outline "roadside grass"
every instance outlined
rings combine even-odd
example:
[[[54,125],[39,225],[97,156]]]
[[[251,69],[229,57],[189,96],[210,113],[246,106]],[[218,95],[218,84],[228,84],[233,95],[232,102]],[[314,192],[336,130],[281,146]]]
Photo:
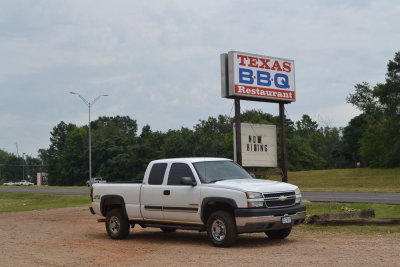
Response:
[[[377,204],[359,203],[324,203],[306,202],[304,203],[307,207],[307,215],[309,216],[317,214],[327,214],[340,213],[346,211],[366,209],[371,209],[375,210],[375,218],[380,219],[400,219],[400,205]],[[304,230],[308,231],[331,232],[337,232],[353,234],[390,234],[400,238],[400,225],[386,226],[373,226],[369,225],[359,226],[355,225],[347,226],[322,226],[316,225],[304,224],[298,227]]]
[[[288,182],[299,186],[302,191],[307,192],[371,192],[394,193],[400,193],[400,168],[382,169],[360,168],[355,168],[353,169],[342,169],[320,170],[289,172],[288,175]],[[276,176],[272,176],[267,179],[281,181],[281,177]]]
[[[342,212],[349,211],[372,209],[375,211],[375,218],[380,219],[400,219],[400,205],[379,204],[361,203],[333,203],[309,202],[304,203],[307,207],[307,215],[325,214],[344,213]]]
[[[14,193],[2,192],[0,195],[0,213],[4,212],[21,211],[26,211],[57,208],[82,206],[90,205],[90,201],[89,196],[77,195],[66,195],[44,194]]]
[[[375,234],[381,235],[385,234],[389,234],[392,236],[400,239],[400,225],[386,226],[373,226],[369,225],[359,226],[355,225],[347,226],[329,226],[309,225],[305,225],[295,226],[298,227],[302,230],[309,232],[322,232],[320,233],[327,232],[353,234],[358,234],[356,235],[364,234],[368,235]]]

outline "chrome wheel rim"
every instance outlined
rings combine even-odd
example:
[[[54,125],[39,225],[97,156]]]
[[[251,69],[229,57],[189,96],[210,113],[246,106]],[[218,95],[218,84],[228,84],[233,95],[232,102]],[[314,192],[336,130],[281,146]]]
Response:
[[[225,224],[222,220],[218,219],[215,219],[211,227],[211,233],[213,237],[216,241],[223,241],[226,236],[226,228]]]
[[[114,234],[118,234],[118,233],[120,229],[120,224],[119,220],[116,216],[112,216],[109,221],[109,227],[110,231]]]

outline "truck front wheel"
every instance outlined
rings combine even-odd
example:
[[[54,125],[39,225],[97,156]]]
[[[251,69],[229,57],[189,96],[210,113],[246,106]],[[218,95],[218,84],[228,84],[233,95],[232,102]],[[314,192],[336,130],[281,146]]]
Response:
[[[265,232],[267,236],[271,239],[283,239],[287,237],[290,233],[292,228],[291,227],[287,228],[278,230],[267,231]]]
[[[215,246],[220,247],[228,247],[232,245],[236,241],[237,235],[236,227],[234,219],[232,215],[226,211],[216,211],[210,215],[207,221],[207,234],[209,239]]]
[[[127,237],[129,235],[130,225],[128,220],[123,213],[121,209],[113,209],[107,213],[106,222],[105,220],[105,225],[108,235],[113,239],[123,239]]]

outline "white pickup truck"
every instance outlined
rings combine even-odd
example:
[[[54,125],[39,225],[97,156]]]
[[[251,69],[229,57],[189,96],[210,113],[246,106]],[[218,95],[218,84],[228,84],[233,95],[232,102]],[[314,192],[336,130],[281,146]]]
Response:
[[[106,230],[111,239],[125,239],[129,234],[130,227],[137,225],[144,227],[156,227],[165,232],[173,232],[177,229],[207,231],[208,238],[215,246],[226,247],[231,246],[235,241],[238,234],[242,233],[265,232],[268,237],[274,239],[283,239],[289,235],[293,225],[298,225],[304,221],[306,214],[306,208],[301,202],[301,193],[297,186],[286,183],[268,180],[255,179],[240,166],[231,160],[219,158],[176,158],[151,161],[147,168],[143,181],[139,183],[119,183],[93,184],[91,191],[92,205],[90,209],[92,213],[101,216],[97,221],[105,223]]]

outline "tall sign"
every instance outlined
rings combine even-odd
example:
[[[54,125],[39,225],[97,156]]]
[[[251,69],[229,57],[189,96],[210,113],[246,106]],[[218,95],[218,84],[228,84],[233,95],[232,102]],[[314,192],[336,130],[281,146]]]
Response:
[[[226,54],[221,54],[221,86],[221,96],[227,98],[237,98],[256,101],[279,102],[279,101],[292,102],[296,100],[295,84],[294,61],[292,60],[252,54],[234,51],[231,51]]]
[[[277,167],[277,149],[276,126],[272,125],[257,124],[241,123],[241,140],[242,162],[242,166],[249,167]],[[236,162],[236,152],[237,148],[236,146],[236,142],[234,142],[235,160]],[[234,141],[236,136],[235,131],[234,132]]]
[[[281,157],[282,181],[287,182],[287,160],[285,130],[285,113],[284,105],[296,101],[294,62],[293,60],[273,57],[235,51],[221,54],[221,97],[234,99],[235,107],[235,143],[236,147],[235,158],[237,163],[242,165],[242,141],[241,137],[240,116],[240,100],[246,100],[279,103],[280,133]]]

